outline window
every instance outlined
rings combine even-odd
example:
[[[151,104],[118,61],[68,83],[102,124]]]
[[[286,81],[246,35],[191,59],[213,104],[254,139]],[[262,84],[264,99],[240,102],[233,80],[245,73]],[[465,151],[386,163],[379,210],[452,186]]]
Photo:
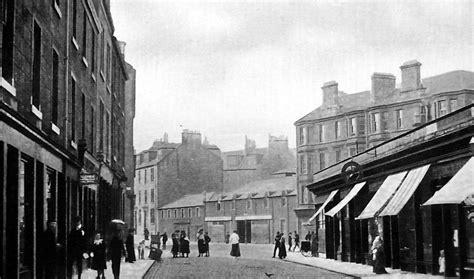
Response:
[[[184,218],[185,216],[185,209],[183,208],[181,208],[181,218]]]
[[[81,99],[81,113],[80,111],[81,117],[81,139],[85,139],[85,135],[86,117],[86,99],[85,94],[82,94]]]
[[[140,189],[138,193],[139,193],[139,197],[138,202],[140,205],[141,201],[141,192]]]
[[[388,124],[389,116],[388,112],[382,112],[381,117],[381,130],[383,131],[387,131],[388,129]]]
[[[167,213],[167,218],[170,219],[171,217],[171,212],[168,208]]]
[[[148,213],[146,209],[143,210],[144,214],[144,226],[146,229],[147,225],[147,221],[148,217],[147,219],[147,213]]]
[[[145,169],[144,172],[145,172],[144,175],[144,183],[147,183],[147,169]]]
[[[307,167],[308,172],[311,174],[313,174],[313,154],[308,154]]]
[[[307,173],[306,158],[305,154],[300,154],[300,158],[299,156],[300,162],[300,172],[301,174],[305,174]]]
[[[95,73],[96,61],[96,35],[93,30],[91,34],[91,57],[90,55],[91,61],[91,72],[94,73]]]
[[[177,209],[175,209],[174,212],[174,218],[176,219],[178,215],[177,214]]]
[[[192,209],[190,208],[188,208],[188,217],[190,217],[191,219],[192,215]]]
[[[15,0],[3,0],[2,3],[3,12],[2,17],[3,28],[1,53],[2,57],[1,62],[1,74],[3,79],[12,85],[13,81],[13,63],[14,37],[15,31],[14,27],[15,7]]]
[[[95,129],[95,115],[94,108],[92,105],[90,108],[90,130],[91,128],[90,135],[90,151],[93,153],[95,149],[95,144],[94,146],[95,139],[94,141]]]
[[[155,199],[154,194],[154,189],[151,189],[150,192],[150,201],[153,203]]]
[[[39,110],[41,109],[40,104],[40,91],[41,87],[40,83],[41,67],[41,29],[37,22],[34,20],[33,43],[33,59],[32,86],[32,104]]]
[[[371,116],[372,128],[372,132],[378,132],[380,129],[380,113],[373,113]]]
[[[458,107],[458,103],[457,99],[450,99],[449,102],[450,108],[450,112],[452,112],[456,111]]]
[[[324,169],[326,166],[325,157],[325,153],[321,152],[320,154],[319,152],[319,158],[320,170]]]
[[[153,209],[150,209],[150,223],[154,224],[155,222],[155,209],[151,208]]]
[[[232,200],[231,209],[234,210],[235,210],[235,205],[236,201],[234,200]]]
[[[196,210],[196,216],[199,217],[200,217],[200,208],[197,207]]]
[[[142,171],[138,170],[138,182],[141,183],[141,172]]]
[[[250,198],[248,198],[247,203],[247,209],[251,209],[252,207],[252,203]]]
[[[77,38],[77,0],[73,0],[72,2],[73,10],[72,16],[73,24],[72,22],[73,33],[73,37],[76,38]]]
[[[356,147],[350,147],[349,149],[349,153],[351,157],[356,155],[357,151],[356,153]]]
[[[150,180],[153,181],[154,181],[154,168],[151,168],[150,171],[150,177],[151,175]]]
[[[425,105],[420,105],[419,108],[419,113],[415,115],[415,123],[423,123],[427,122],[427,109]]]
[[[339,139],[341,136],[341,126],[339,121],[336,121],[335,124],[335,139]]]
[[[443,100],[437,102],[436,107],[435,114],[436,112],[436,118],[442,117],[443,116],[447,113],[446,102],[447,101]]]
[[[318,138],[319,142],[324,142],[325,140],[325,130],[324,125],[318,125]]]
[[[139,219],[138,222],[140,226],[141,224],[142,218],[141,209],[139,211]]]
[[[349,127],[348,132],[349,130],[349,135],[352,136],[356,134],[357,124],[357,118],[355,117],[353,117],[349,119]]]
[[[397,110],[396,111],[397,128],[398,129],[404,128],[403,127],[403,110],[401,109]]]
[[[74,78],[75,77],[72,77],[71,86],[71,107],[72,105],[71,112],[71,140],[74,141],[76,140],[76,82]]]
[[[106,145],[105,149],[107,156],[106,155],[107,159],[109,157],[110,143],[109,133],[110,121],[110,116],[109,112],[106,112],[105,117],[105,141]]]
[[[341,161],[341,150],[339,149],[335,151],[336,161],[336,163]]]
[[[286,200],[286,196],[282,196],[281,199],[281,207],[286,207],[287,201]]]
[[[300,145],[306,144],[306,142],[307,134],[306,136],[307,131],[306,127],[300,127],[299,130],[299,141]]]
[[[221,210],[221,204],[219,200],[216,204],[216,210],[219,211]]]
[[[56,125],[58,125],[58,110],[59,98],[58,93],[59,71],[59,56],[57,52],[53,49],[53,59],[52,80],[52,91],[51,110],[52,108],[51,117],[51,122]]]
[[[269,208],[269,199],[270,198],[266,197],[264,199],[264,208]]]
[[[99,121],[100,121],[99,124],[100,125],[99,130],[100,128],[99,134],[100,132],[99,139],[99,145],[100,151],[104,152],[104,119],[105,111],[103,102],[101,100],[100,105],[100,109],[99,114],[100,112]],[[140,181],[140,176],[139,177],[139,183]],[[140,173],[138,174],[140,175]]]
[[[147,190],[144,190],[144,203],[147,204]]]
[[[109,85],[111,82],[111,48],[109,44],[107,44],[106,61],[106,77]]]
[[[88,20],[86,10],[84,7],[83,22],[83,26],[82,49],[82,53],[83,57],[87,59],[87,22]]]
[[[137,217],[137,212],[135,209],[134,214],[134,224],[138,224]]]
[[[315,140],[315,128],[313,124],[312,126],[308,126],[307,129],[307,143],[313,143]]]

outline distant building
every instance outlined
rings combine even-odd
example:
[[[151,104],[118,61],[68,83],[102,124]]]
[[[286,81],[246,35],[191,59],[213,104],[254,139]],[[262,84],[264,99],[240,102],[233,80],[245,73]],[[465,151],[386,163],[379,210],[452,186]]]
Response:
[[[234,230],[237,230],[240,237],[240,241],[244,243],[272,243],[272,242],[277,231],[284,232],[286,236],[290,232],[297,230],[297,221],[294,209],[297,207],[296,188],[296,178],[293,172],[284,171],[275,174],[273,178],[269,179],[250,182],[231,192],[217,193],[205,200],[205,227],[213,241],[218,242],[224,242],[226,233],[230,233]]]
[[[298,207],[297,211],[300,227],[315,211],[315,206],[322,203],[326,197],[318,197],[308,191],[306,186],[317,181],[313,181],[313,174],[364,151],[369,148],[402,134],[422,124],[445,115],[471,103],[474,98],[471,90],[474,86],[474,73],[466,71],[454,71],[423,79],[420,71],[421,63],[415,60],[404,63],[400,68],[402,77],[401,84],[397,89],[395,78],[392,74],[376,73],[372,74],[372,85],[370,90],[352,94],[348,94],[338,89],[338,83],[334,81],[328,82],[322,87],[323,95],[323,101],[322,105],[295,122],[297,137],[297,147]]]
[[[256,148],[256,144],[254,140],[245,138],[245,149],[236,151],[224,152],[222,156],[224,161],[224,187],[225,191],[230,191],[252,181],[270,178],[274,172],[283,169],[294,168],[296,163],[295,156],[288,146],[288,139],[283,136],[275,136],[269,135],[268,148]]]
[[[182,144],[169,143],[166,134],[162,140],[154,142],[152,147],[136,155],[135,186],[136,201],[135,206],[135,215],[137,232],[141,234],[146,226],[151,233],[163,231],[156,215],[157,209],[186,195],[206,192],[222,191],[223,187],[222,171],[223,165],[219,148],[214,145],[209,145],[206,140],[202,142],[200,132],[185,130],[182,133]]]

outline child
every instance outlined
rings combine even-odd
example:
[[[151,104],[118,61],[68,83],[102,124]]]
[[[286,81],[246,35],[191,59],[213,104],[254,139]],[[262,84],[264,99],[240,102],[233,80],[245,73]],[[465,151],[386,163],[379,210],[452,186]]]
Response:
[[[438,260],[439,264],[439,273],[443,275],[444,275],[445,269],[445,259],[444,250],[440,250],[440,255]]]
[[[145,242],[145,241],[146,240],[142,240],[141,242],[140,240],[138,247],[138,251],[139,259],[144,259]]]
[[[105,278],[104,271],[106,268],[106,246],[99,232],[98,231],[95,235],[94,241],[91,247],[91,251],[90,256],[92,257],[92,261],[91,268],[97,271],[97,277],[95,278],[99,279],[101,275],[103,279]]]

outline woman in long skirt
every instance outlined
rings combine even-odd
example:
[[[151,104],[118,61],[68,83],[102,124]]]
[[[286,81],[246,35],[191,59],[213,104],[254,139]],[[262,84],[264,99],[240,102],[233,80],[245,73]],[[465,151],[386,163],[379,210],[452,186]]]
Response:
[[[200,229],[197,235],[198,243],[198,253],[199,253],[198,257],[202,257],[205,252],[205,247],[204,240],[205,242],[203,231],[203,229]]]
[[[106,245],[102,238],[100,233],[98,231],[95,235],[94,241],[91,247],[91,255],[92,259],[91,268],[97,271],[97,278],[105,278],[104,273],[105,268],[106,270]]]
[[[374,240],[374,241],[371,248],[374,262],[373,268],[373,272],[377,274],[384,274],[388,272],[385,269],[385,258],[383,240],[381,236],[377,236]]]
[[[286,258],[287,254],[285,244],[285,239],[284,234],[282,231],[281,235],[279,251],[279,255],[278,253],[280,259],[282,259]]]
[[[186,235],[185,231],[181,231],[180,242],[180,250],[183,258],[184,257],[189,257],[190,250],[189,245],[189,240],[186,236]]]
[[[239,243],[239,237],[237,233],[238,232],[234,230],[232,234],[230,236],[229,240],[232,246],[231,250],[230,255],[236,258],[236,259],[241,256],[240,252]]]
[[[177,234],[175,232],[171,234],[172,242],[172,247],[171,251],[173,255],[173,258],[177,258],[179,249],[178,238]]]
[[[126,261],[130,263],[132,263],[136,261],[134,242],[134,229],[129,229],[129,233],[126,240],[126,245],[127,257]]]

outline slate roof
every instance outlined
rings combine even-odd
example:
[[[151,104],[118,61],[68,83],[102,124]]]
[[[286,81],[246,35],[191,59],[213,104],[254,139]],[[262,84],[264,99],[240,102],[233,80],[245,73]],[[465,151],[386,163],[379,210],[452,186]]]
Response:
[[[158,209],[168,209],[177,208],[190,207],[203,206],[205,198],[208,199],[215,195],[215,193],[213,192],[207,192],[209,193],[205,193],[186,195],[179,199],[163,206]]]

